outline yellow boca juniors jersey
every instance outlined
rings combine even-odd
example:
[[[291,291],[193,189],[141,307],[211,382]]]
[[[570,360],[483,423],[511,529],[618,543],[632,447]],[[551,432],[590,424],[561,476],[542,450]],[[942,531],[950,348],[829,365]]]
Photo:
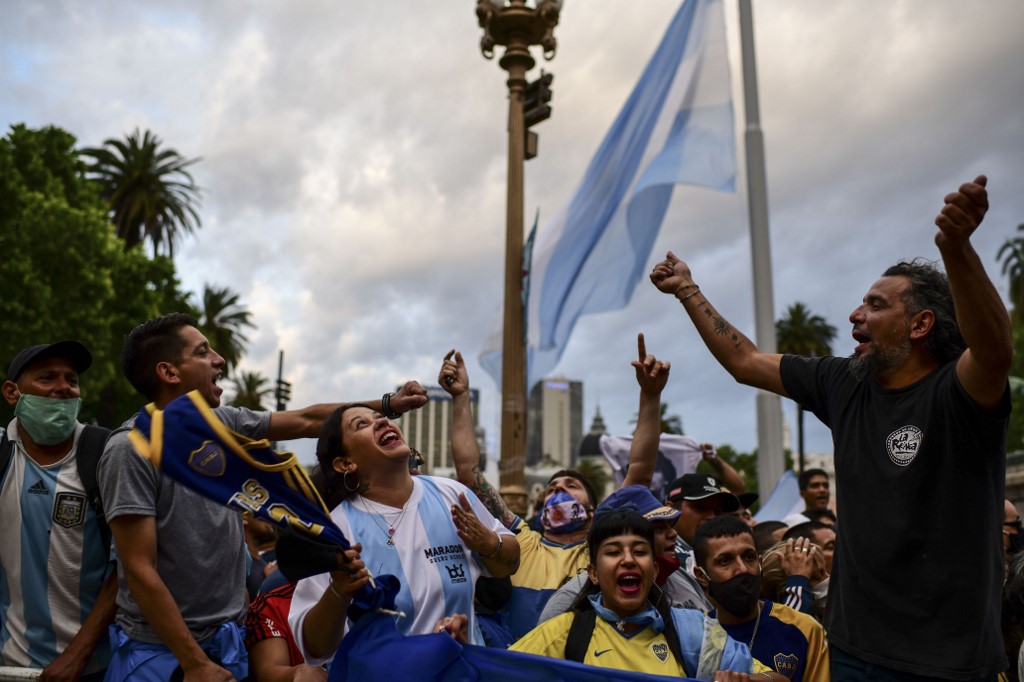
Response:
[[[520,569],[511,576],[512,594],[506,607],[509,629],[516,638],[523,636],[537,624],[540,614],[551,595],[568,580],[587,568],[589,561],[588,548],[585,539],[570,545],[561,545],[545,540],[542,534],[532,530],[520,518],[510,527],[517,535],[521,553]]]
[[[655,633],[649,626],[631,636],[620,632],[601,618],[597,618],[592,636],[583,663],[594,666],[656,675],[677,677],[686,676],[682,666],[673,656],[663,633]],[[564,613],[543,623],[514,644],[510,650],[556,658],[564,659],[566,640],[574,617],[574,613]]]

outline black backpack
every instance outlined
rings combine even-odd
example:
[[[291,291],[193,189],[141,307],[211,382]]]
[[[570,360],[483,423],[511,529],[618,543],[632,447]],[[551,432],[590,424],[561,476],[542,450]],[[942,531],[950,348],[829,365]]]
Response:
[[[569,630],[566,642],[564,656],[566,660],[583,662],[595,628],[597,613],[592,609],[587,609],[575,613],[574,618]]]
[[[97,473],[98,463],[104,451],[106,441],[111,431],[103,427],[92,425],[86,425],[78,441],[76,459],[76,465],[86,496],[96,515],[102,539],[108,550],[111,544],[111,532],[106,522],[101,503]],[[5,430],[0,429],[3,433],[0,437],[0,482],[2,482],[13,455],[13,444],[8,438]]]
[[[565,659],[582,663],[586,655],[596,624],[597,614],[591,607],[583,610],[575,612],[567,637],[564,655]],[[686,664],[679,643],[678,635],[671,617],[663,612],[665,626],[664,633],[670,650],[681,667],[686,671]]]

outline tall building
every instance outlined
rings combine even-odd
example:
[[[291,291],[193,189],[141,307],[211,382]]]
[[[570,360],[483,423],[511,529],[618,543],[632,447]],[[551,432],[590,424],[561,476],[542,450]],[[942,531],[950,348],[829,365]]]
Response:
[[[583,433],[583,383],[562,378],[546,378],[537,383],[531,390],[527,410],[527,464],[532,466],[550,464],[562,468],[575,466]]]
[[[450,436],[452,412],[452,400],[450,395],[439,387],[427,387],[428,401],[421,409],[407,413],[395,421],[402,431],[408,444],[422,455],[425,465],[420,471],[431,475],[448,476],[455,472],[450,443]],[[486,467],[486,452],[484,444],[484,433],[478,422],[479,390],[470,388],[470,397],[477,440],[481,455],[481,468]]]

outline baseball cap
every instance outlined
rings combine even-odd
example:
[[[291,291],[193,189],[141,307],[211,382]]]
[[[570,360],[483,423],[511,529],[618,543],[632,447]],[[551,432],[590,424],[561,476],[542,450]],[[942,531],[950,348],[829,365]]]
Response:
[[[621,488],[610,495],[600,504],[595,512],[610,511],[629,507],[633,507],[645,518],[650,521],[666,520],[673,521],[680,516],[680,511],[662,504],[657,499],[649,489],[641,485],[632,485]]]
[[[730,512],[739,511],[740,500],[727,489],[722,487],[716,477],[704,474],[690,473],[677,478],[669,485],[667,498],[668,502],[675,502],[680,500],[695,501],[718,497],[723,500],[723,512]]]
[[[10,364],[6,377],[7,380],[16,381],[18,377],[27,366],[35,360],[53,357],[60,357],[70,360],[76,371],[81,374],[92,365],[92,356],[87,347],[78,341],[66,340],[50,344],[39,344],[25,348],[18,353]]]
[[[736,495],[742,507],[749,508],[759,499],[758,493],[746,492],[737,494]]]

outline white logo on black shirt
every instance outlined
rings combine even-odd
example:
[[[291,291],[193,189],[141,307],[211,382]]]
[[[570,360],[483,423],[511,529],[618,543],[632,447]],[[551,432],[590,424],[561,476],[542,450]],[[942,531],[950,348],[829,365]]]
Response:
[[[907,425],[896,430],[887,437],[886,444],[888,453],[892,462],[899,466],[907,466],[916,458],[923,436],[923,431],[918,427],[911,425]]]

